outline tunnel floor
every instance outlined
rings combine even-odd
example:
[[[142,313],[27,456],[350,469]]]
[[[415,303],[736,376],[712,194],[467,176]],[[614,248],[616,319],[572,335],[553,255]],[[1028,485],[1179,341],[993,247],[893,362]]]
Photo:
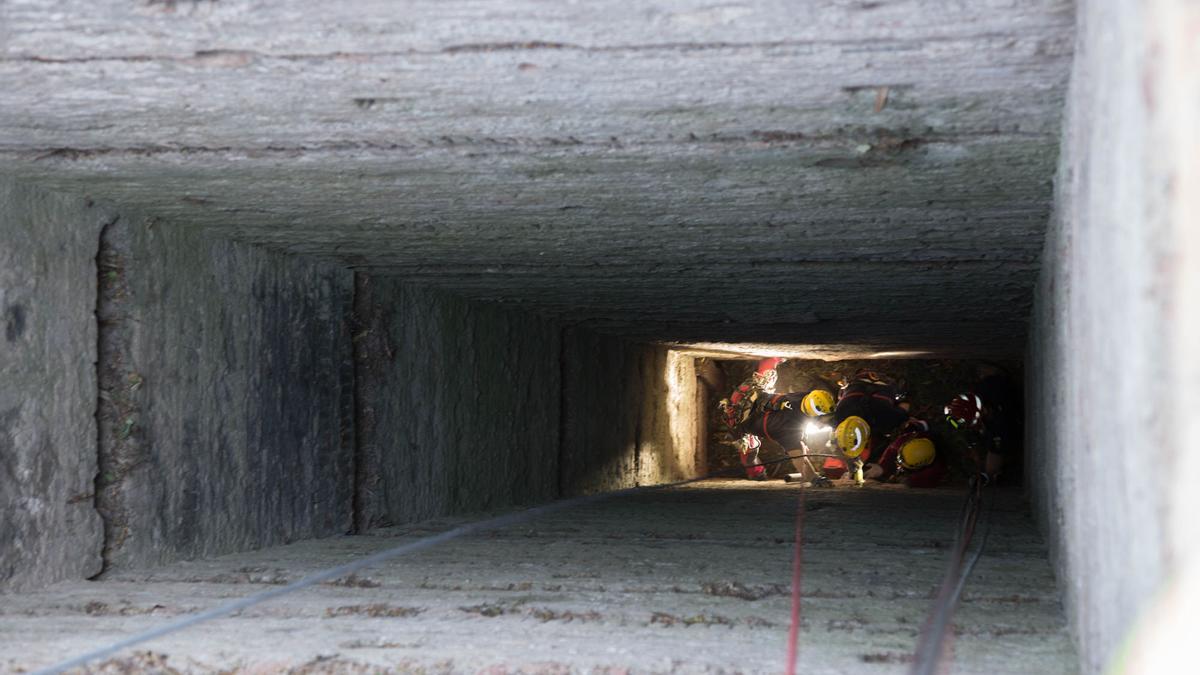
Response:
[[[707,482],[624,495],[547,515],[523,525],[467,536],[331,583],[305,590],[143,645],[109,662],[109,672],[159,667],[161,672],[348,673],[394,671],[430,673],[703,672],[782,672],[790,617],[792,546],[798,488],[781,483]],[[800,673],[903,672],[945,566],[962,492],[948,489],[921,491],[869,486],[808,491],[803,566]],[[13,673],[33,669],[159,625],[168,620],[466,522],[447,518],[355,536],[331,538],[113,576],[103,581],[62,583],[42,592],[10,596],[0,603],[0,666]],[[988,546],[967,587],[956,617],[950,673],[1074,672],[1077,668],[1044,544],[1016,491],[995,491]]]

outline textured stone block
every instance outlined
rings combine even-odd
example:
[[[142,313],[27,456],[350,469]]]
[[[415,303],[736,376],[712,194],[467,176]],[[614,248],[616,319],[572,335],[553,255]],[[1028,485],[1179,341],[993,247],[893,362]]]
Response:
[[[558,495],[558,460],[560,391],[558,326],[539,317],[485,303],[470,302],[386,277],[360,277],[356,302],[359,332],[355,337],[358,386],[360,462],[359,482],[362,526],[414,521],[439,515],[550,500]]]
[[[346,410],[352,390],[348,320],[353,274],[330,265],[205,236],[189,229],[136,215],[124,215],[104,231],[100,255],[101,386],[99,507],[107,520],[106,562],[113,567],[147,566],[181,558],[201,557],[344,532],[351,528],[352,420]]]
[[[694,358],[661,346],[636,343],[584,329],[568,329],[564,338],[564,425],[562,447],[563,495],[597,492],[695,477],[704,471],[699,446],[699,419],[695,410],[698,386]]]
[[[397,4],[373,0],[347,5],[306,0],[271,5],[247,0],[195,3],[62,0],[5,4],[0,10],[0,75],[7,105],[0,109],[0,168],[58,187],[78,186],[168,220],[301,253],[335,257],[363,272],[394,275],[467,298],[510,302],[549,318],[643,341],[756,341],[827,347],[845,357],[906,348],[973,356],[1020,355],[1051,193],[1073,30],[1074,4],[1069,0],[825,2],[665,0],[572,3],[443,1]],[[762,292],[738,292],[749,280],[763,280]]]
[[[1132,672],[1161,672],[1191,658],[1188,640],[1197,622],[1153,603],[1189,601],[1167,582],[1200,577],[1196,530],[1197,494],[1193,468],[1200,456],[1196,445],[1199,361],[1197,357],[1197,217],[1200,86],[1196,34],[1200,10],[1192,1],[1160,0],[1143,3],[1081,2],[1075,64],[1069,94],[1055,198],[1037,287],[1029,343],[1029,432],[1027,462],[1031,496],[1048,538],[1085,672],[1125,668]],[[1144,637],[1162,642],[1139,650],[1123,647],[1140,621]],[[1145,655],[1179,661],[1150,666]]]
[[[96,471],[96,386],[95,259],[99,232],[109,214],[84,199],[52,194],[0,179],[0,590],[22,590],[55,581],[91,576],[100,570],[101,521],[93,506],[93,483]]]

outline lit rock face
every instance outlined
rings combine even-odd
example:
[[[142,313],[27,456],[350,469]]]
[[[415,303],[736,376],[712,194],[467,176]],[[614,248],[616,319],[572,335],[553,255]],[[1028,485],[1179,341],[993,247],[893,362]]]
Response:
[[[823,3],[658,1],[650,3],[419,2],[397,11],[391,3],[220,3],[56,2],[0,8],[1,170],[52,188],[81,191],[188,226],[390,274],[468,297],[504,301],[553,317],[644,340],[782,341],[843,352],[921,347],[962,354],[1019,354],[1049,207],[1073,24],[1072,3],[1055,0],[947,4],[928,0]]]

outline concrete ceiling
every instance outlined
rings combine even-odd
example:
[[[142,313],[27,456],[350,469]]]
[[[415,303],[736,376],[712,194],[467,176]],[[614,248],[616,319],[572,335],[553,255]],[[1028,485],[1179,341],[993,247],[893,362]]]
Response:
[[[0,171],[44,186],[88,194],[159,216],[170,226],[199,228],[300,253],[332,257],[358,269],[398,275],[464,295],[501,301],[644,340],[787,343],[830,353],[904,351],[1009,356],[1020,352],[1047,219],[1074,25],[1073,5],[1059,0],[702,1],[683,0],[326,2],[9,0],[0,6]]]

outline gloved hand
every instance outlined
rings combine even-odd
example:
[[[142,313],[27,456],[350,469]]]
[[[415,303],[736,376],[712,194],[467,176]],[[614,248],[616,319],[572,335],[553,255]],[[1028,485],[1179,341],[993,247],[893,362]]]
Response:
[[[978,472],[970,477],[968,483],[969,488],[973,491],[989,485],[993,480],[992,476],[985,472]]]

